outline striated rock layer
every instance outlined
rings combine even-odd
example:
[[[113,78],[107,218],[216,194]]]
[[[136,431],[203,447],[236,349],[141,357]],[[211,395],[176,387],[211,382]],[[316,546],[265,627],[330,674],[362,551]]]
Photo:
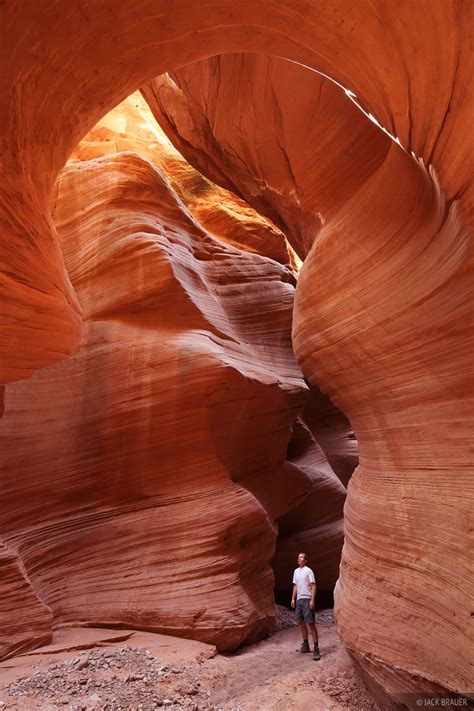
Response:
[[[165,71],[222,52],[255,51],[287,57],[322,72],[351,90],[359,103],[410,150],[435,166],[445,191],[468,205],[469,163],[461,158],[465,147],[464,132],[470,122],[470,93],[469,42],[465,28],[470,27],[472,4],[455,0],[436,2],[422,0],[415,6],[408,0],[390,6],[383,2],[331,0],[323,6],[306,0],[295,0],[290,8],[276,0],[259,0],[235,4],[234,0],[203,0],[198,7],[188,0],[172,6],[162,0],[126,0],[120,4],[107,0],[99,5],[91,0],[47,0],[40,5],[34,0],[5,4],[0,7],[1,44],[5,58],[0,100],[0,167],[3,178],[0,195],[3,229],[0,258],[2,276],[2,326],[8,329],[2,344],[1,383],[29,376],[35,368],[57,361],[77,345],[80,337],[80,316],[67,279],[49,213],[49,199],[54,180],[75,145],[105,113],[142,84]]]
[[[303,70],[280,60],[251,56],[220,56],[180,69],[149,84],[143,91],[167,133],[194,164],[225,184],[231,185],[286,229],[300,255],[307,256],[298,282],[293,333],[296,353],[307,379],[325,390],[350,419],[360,445],[361,463],[350,484],[346,508],[346,541],[336,597],[337,622],[343,641],[365,671],[391,694],[423,688],[468,692],[472,660],[466,652],[471,638],[468,586],[468,512],[473,499],[466,426],[472,412],[472,382],[468,343],[472,275],[469,271],[469,240],[466,183],[456,195],[447,181],[442,192],[435,171],[430,172],[360,113],[340,89],[321,77]],[[346,483],[353,467],[346,453],[337,459],[337,438],[333,427],[326,442],[328,457]],[[350,433],[339,417],[344,444],[351,444]],[[296,510],[283,517],[293,527],[298,521]],[[239,121],[229,121],[225,111],[234,106]],[[270,125],[273,129],[267,138],[262,127]],[[304,410],[311,420],[311,401]],[[319,401],[316,421],[322,414]]]
[[[216,182],[235,191],[285,230],[301,259],[306,256],[318,231],[343,203],[351,197],[382,162],[390,144],[390,139],[353,104],[339,87],[319,74],[287,61],[256,55],[221,55],[174,71],[171,78],[166,75],[157,78],[141,89],[154,114],[170,139],[190,162]],[[229,106],[235,119],[229,121]]]
[[[310,565],[316,574],[318,591],[332,591],[338,578],[341,552],[344,538],[343,525],[343,509],[347,491],[334,472],[321,448],[315,440],[306,422],[300,416],[295,424],[288,449],[287,477],[290,487],[300,479],[308,481],[307,493],[290,511],[286,512],[278,519],[279,535],[272,565],[275,572],[275,588],[280,594],[291,589],[291,574],[296,566],[296,555],[302,551],[307,554]]]
[[[7,504],[1,532],[28,574],[32,592],[47,603],[53,625],[85,624],[143,627],[214,641],[225,649],[264,633],[273,617],[272,576],[268,564],[275,546],[275,520],[297,505],[298,539],[284,540],[286,558],[279,572],[287,588],[300,540],[311,549],[320,587],[334,588],[342,543],[342,509],[345,493],[313,439],[316,458],[299,456],[297,440],[310,436],[305,425],[294,422],[308,391],[291,352],[291,311],[295,279],[289,270],[255,251],[267,244],[271,255],[290,261],[283,234],[241,201],[202,179],[167,142],[140,96],[135,94],[104,118],[75,150],[73,160],[61,175],[54,198],[54,217],[68,270],[85,314],[85,341],[75,355],[65,363],[38,374],[26,384],[9,387],[7,413],[2,431],[5,482],[13,469],[21,475],[28,504],[18,498],[18,486],[13,482],[2,491]],[[197,217],[214,229],[221,224],[223,240],[214,238],[196,222]],[[300,501],[310,495],[320,506],[301,508]],[[283,523],[275,557],[278,562],[286,530]],[[12,634],[4,654],[17,650],[17,637]],[[332,478],[340,487],[334,499],[326,480]],[[6,592],[4,615],[15,604]],[[185,589],[192,579],[193,597]],[[203,209],[207,201],[215,210]]]
[[[349,417],[358,440],[360,464],[351,478],[345,510],[345,543],[336,595],[338,627],[344,643],[364,669],[391,693],[445,688],[455,692],[469,692],[471,684],[469,566],[469,518],[472,490],[466,428],[472,406],[471,369],[467,335],[471,309],[468,297],[473,285],[468,269],[469,237],[456,202],[449,204],[420,164],[393,143],[384,165],[320,232],[302,270],[295,301],[294,344],[301,366],[310,380],[319,379],[337,406]],[[334,246],[344,240],[344,260],[340,259]],[[403,175],[403,180],[394,181],[394,175]],[[371,624],[366,624],[369,609]]]
[[[361,465],[351,480],[346,508],[348,537],[338,592],[338,623],[346,646],[384,690],[426,688],[433,684],[459,691],[469,690],[467,561],[468,503],[472,496],[467,428],[473,414],[470,398],[467,291],[471,289],[466,226],[472,225],[472,182],[466,153],[472,110],[470,34],[472,3],[455,0],[409,2],[327,0],[324,4],[303,0],[283,4],[277,0],[208,0],[170,4],[160,0],[82,1],[27,0],[0,5],[1,43],[4,69],[0,91],[0,147],[2,237],[0,247],[2,343],[0,381],[4,383],[30,376],[34,370],[63,358],[80,340],[79,311],[66,276],[48,207],[55,178],[79,139],[113,106],[158,74],[224,52],[254,51],[290,58],[322,72],[352,91],[358,100],[403,145],[389,144],[379,166],[346,202],[342,201],[318,232],[298,284],[293,338],[305,375],[321,387],[352,421],[361,447]],[[429,171],[411,157],[412,152],[423,160]]]
[[[216,185],[192,167],[172,145],[156,121],[148,105],[139,92],[135,92],[102,119],[77,146],[71,155],[71,160],[85,160],[131,150],[148,159],[157,167],[171,189],[184,204],[193,217],[213,235],[236,247],[268,257],[287,266],[296,267],[295,256],[283,233],[233,193]]]
[[[283,489],[278,485],[294,420],[307,391],[291,350],[291,312],[294,290],[292,273],[272,260],[234,248],[204,232],[184,210],[152,163],[136,154],[127,152],[71,165],[61,174],[53,214],[63,245],[65,261],[85,315],[85,342],[67,362],[38,373],[31,381],[9,387],[1,437],[3,454],[1,531],[4,541],[21,559],[36,594],[54,613],[54,624],[106,625],[143,628],[209,641],[227,649],[260,635],[271,625],[273,577],[269,564],[277,534],[273,522],[301,493],[301,485]]]
[[[1,585],[0,608],[1,631],[0,642],[0,658],[21,653],[28,649],[47,643],[51,639],[52,611],[43,603],[34,590],[25,572],[23,563],[15,552],[0,542],[0,575]]]
[[[275,574],[275,587],[279,594],[288,594],[290,580],[288,574],[295,566],[295,552],[305,551],[316,574],[319,593],[332,592],[339,576],[340,559],[344,538],[343,514],[347,485],[358,462],[358,446],[350,424],[345,417],[318,388],[311,386],[303,410],[296,420],[288,447],[287,477],[289,482],[294,482],[303,476],[309,484],[305,498],[278,519],[279,533],[275,554],[272,564]]]
[[[345,416],[318,387],[311,386],[309,392],[302,415],[314,439],[325,454],[329,465],[345,487],[347,487],[350,479],[358,463],[358,444],[351,425]]]

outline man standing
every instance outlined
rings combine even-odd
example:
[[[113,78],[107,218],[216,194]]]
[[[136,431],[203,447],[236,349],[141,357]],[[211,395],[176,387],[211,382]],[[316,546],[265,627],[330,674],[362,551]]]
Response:
[[[308,641],[307,623],[309,626],[314,644],[313,660],[320,660],[320,655],[318,643],[318,635],[315,623],[315,615],[314,611],[315,605],[316,585],[313,571],[306,565],[307,561],[307,557],[305,553],[298,554],[298,568],[294,570],[293,581],[293,590],[291,603],[291,607],[295,608],[295,618],[299,621],[303,642],[298,651],[304,653],[310,652],[310,647]]]

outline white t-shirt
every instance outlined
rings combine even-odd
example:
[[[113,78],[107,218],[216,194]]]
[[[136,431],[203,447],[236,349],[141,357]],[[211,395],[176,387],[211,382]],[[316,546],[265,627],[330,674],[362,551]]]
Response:
[[[311,583],[315,583],[315,579],[313,571],[309,567],[305,566],[304,567],[295,569],[293,577],[293,582],[297,588],[297,599],[306,598],[311,598],[311,590],[312,588]]]

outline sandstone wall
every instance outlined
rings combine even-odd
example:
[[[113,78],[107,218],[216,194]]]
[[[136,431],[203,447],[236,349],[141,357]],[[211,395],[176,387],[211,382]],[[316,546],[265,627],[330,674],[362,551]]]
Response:
[[[170,138],[202,170],[234,188],[284,228],[301,256],[306,256],[297,287],[293,332],[295,351],[306,378],[323,389],[352,422],[360,449],[360,464],[349,485],[345,516],[346,541],[336,596],[336,618],[342,640],[364,669],[388,692],[444,687],[453,691],[469,691],[472,658],[466,654],[471,638],[468,584],[468,520],[472,497],[466,424],[472,413],[472,369],[469,355],[472,282],[467,182],[455,193],[445,154],[429,169],[365,117],[342,90],[324,78],[278,59],[231,54],[184,67],[149,84],[143,91]],[[339,461],[345,483],[352,468],[347,456]],[[462,111],[462,102],[450,105],[447,117]],[[336,445],[336,429],[332,427],[326,445]],[[297,524],[296,510],[282,520]],[[348,433],[342,430],[342,441],[349,445]],[[449,532],[439,532],[443,520]],[[227,118],[231,106],[236,120]]]
[[[291,349],[291,313],[294,290],[292,273],[272,260],[234,248],[204,232],[185,211],[155,167],[146,158],[127,152],[69,165],[60,177],[53,215],[62,243],[65,261],[84,313],[84,342],[67,361],[36,374],[32,379],[8,388],[1,433],[2,469],[1,534],[11,557],[18,556],[28,576],[28,596],[41,599],[56,627],[70,623],[144,628],[209,641],[228,649],[262,634],[271,625],[273,576],[269,563],[275,547],[276,529],[273,520],[301,495],[304,484],[283,488],[279,483],[294,420],[306,397],[306,388]],[[13,587],[2,592],[5,614],[24,608]],[[18,650],[21,630],[3,640],[5,652]],[[38,623],[31,621],[30,644],[38,643]]]
[[[29,377],[35,369],[62,359],[80,343],[80,310],[66,275],[48,207],[55,178],[78,141],[114,105],[155,76],[223,52],[259,51],[296,60],[340,82],[402,145],[390,144],[382,163],[320,229],[298,283],[294,328],[294,344],[305,376],[320,386],[350,419],[361,445],[361,465],[351,481],[346,509],[348,536],[338,594],[338,623],[345,645],[384,689],[428,688],[432,683],[463,692],[469,688],[469,623],[467,580],[468,506],[472,496],[467,426],[472,416],[467,294],[471,291],[467,229],[472,223],[472,183],[470,179],[471,55],[472,3],[455,0],[384,2],[296,2],[211,0],[170,4],[153,0],[126,0],[120,3],[26,1],[1,5],[2,50],[6,59],[0,94],[2,308],[1,383]]]
[[[161,73],[222,52],[255,51],[291,58],[324,73],[352,91],[364,109],[371,112],[406,148],[435,166],[446,194],[467,203],[468,161],[464,161],[465,131],[470,121],[469,33],[472,5],[458,0],[422,0],[414,6],[409,0],[388,6],[382,1],[353,3],[346,0],[332,0],[325,4],[296,0],[290,7],[275,0],[260,0],[235,4],[233,0],[204,0],[198,7],[186,1],[173,6],[154,0],[127,0],[121,4],[86,2],[25,0],[1,6],[2,44],[5,60],[0,102],[2,107],[0,128],[2,185],[0,198],[4,219],[1,263],[3,273],[4,323],[8,313],[8,337],[2,345],[2,383],[30,376],[34,369],[63,358],[80,340],[80,314],[65,273],[49,212],[49,197],[56,175],[77,143],[103,115],[142,84]],[[33,326],[29,315],[33,307],[38,315]]]

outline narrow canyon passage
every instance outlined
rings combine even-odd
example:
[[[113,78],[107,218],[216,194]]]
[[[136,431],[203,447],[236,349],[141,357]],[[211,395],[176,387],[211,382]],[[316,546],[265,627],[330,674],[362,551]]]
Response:
[[[315,387],[307,387],[291,346],[291,317],[298,270],[295,257],[282,232],[241,199],[212,183],[187,164],[161,131],[143,97],[137,92],[109,113],[78,145],[54,187],[52,211],[68,273],[82,309],[85,331],[82,346],[69,359],[7,389],[7,408],[2,423],[2,480],[15,470],[29,496],[19,500],[16,485],[4,490],[3,542],[30,586],[36,638],[21,620],[8,621],[4,654],[19,653],[52,629],[70,625],[134,627],[194,638],[227,650],[260,638],[272,625],[274,568],[277,588],[288,591],[297,547],[305,547],[317,572],[321,596],[333,594],[343,541],[343,511],[346,489],[337,472],[355,464],[350,424]],[[328,429],[323,449],[317,442],[318,429]]]
[[[13,468],[29,492],[28,501],[18,499],[14,488],[6,500],[10,518],[3,521],[4,540],[9,553],[15,552],[37,601],[31,621],[39,631],[42,611],[52,615],[53,645],[28,655],[28,648],[42,642],[29,636],[23,619],[4,623],[10,641],[0,694],[11,709],[57,703],[69,695],[69,704],[110,705],[128,684],[122,679],[95,680],[76,692],[70,674],[44,671],[47,690],[37,686],[44,677],[27,666],[37,659],[42,670],[49,650],[61,646],[82,648],[90,634],[108,636],[101,626],[154,630],[210,642],[225,650],[260,638],[269,631],[274,616],[272,564],[276,585],[287,598],[296,549],[305,547],[318,574],[318,601],[333,593],[343,540],[342,512],[347,482],[357,458],[349,423],[317,388],[306,385],[291,348],[291,315],[298,263],[282,232],[236,196],[210,182],[185,162],[161,131],[142,96],[137,92],[109,113],[77,146],[55,185],[52,213],[68,272],[83,311],[85,338],[71,358],[7,389],[7,411],[2,422],[3,480]],[[298,631],[294,627],[289,635],[272,637],[263,647],[246,647],[243,656],[219,656],[195,672],[212,697],[205,702],[228,708],[259,708],[286,703],[293,684],[302,685],[299,708],[316,699],[335,709],[338,703],[315,686],[308,662],[295,654]],[[320,670],[332,669],[339,644],[332,619],[320,616],[321,643],[328,658]],[[369,698],[360,679],[347,698],[362,705]],[[129,690],[136,702],[145,702],[145,691],[132,684]],[[187,697],[168,692],[178,709],[187,705]],[[353,673],[347,655],[342,665],[344,673]],[[77,623],[95,629],[78,631]]]
[[[290,8],[276,0],[234,4],[227,0],[205,0],[198,13],[188,1],[170,6],[155,0],[44,2],[25,1],[0,7],[7,59],[1,92],[2,240],[0,248],[2,279],[0,380],[2,384],[0,533],[2,657],[8,657],[50,641],[53,631],[75,625],[151,630],[207,642],[227,651],[260,639],[272,627],[274,590],[284,596],[296,552],[308,550],[322,591],[335,592],[336,623],[343,643],[377,700],[391,708],[416,707],[415,693],[468,695],[472,690],[468,536],[472,489],[468,443],[472,409],[470,224],[472,191],[465,144],[471,112],[469,33],[471,5],[461,0],[402,2],[295,1]]]
[[[27,501],[19,499],[14,487],[5,498],[9,518],[3,522],[3,538],[9,549],[16,552],[40,601],[53,611],[54,626],[69,624],[131,626],[203,639],[226,649],[261,635],[271,623],[273,578],[268,563],[275,547],[275,518],[309,487],[303,473],[293,487],[283,484],[287,442],[307,389],[291,350],[291,312],[294,290],[293,273],[277,261],[234,247],[201,228],[151,158],[158,145],[140,135],[139,95],[120,107],[77,148],[83,158],[71,161],[59,178],[52,211],[68,271],[83,311],[85,334],[83,344],[71,358],[9,389],[2,431],[6,471],[15,470],[30,493]],[[169,171],[184,172],[184,195],[210,193],[216,204],[208,220],[225,224],[218,229],[226,237],[241,219],[247,226],[250,244],[267,234],[286,261],[290,260],[283,235],[246,206],[231,198],[221,207],[222,193],[212,196],[213,187],[191,169],[169,146]],[[126,134],[119,129],[128,120]],[[167,162],[164,149],[158,159]]]

